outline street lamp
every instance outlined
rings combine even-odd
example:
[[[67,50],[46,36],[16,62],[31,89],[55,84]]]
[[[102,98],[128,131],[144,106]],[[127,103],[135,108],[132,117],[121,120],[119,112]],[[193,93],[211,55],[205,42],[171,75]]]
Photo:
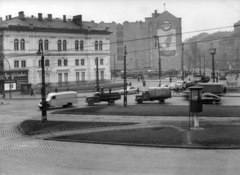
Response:
[[[214,54],[216,54],[216,48],[212,48],[214,47],[210,48],[210,53],[212,56],[212,63],[213,75],[212,73],[213,80],[213,84],[215,81],[215,76],[214,63]]]
[[[97,56],[95,60],[96,66],[96,91],[99,91],[99,73],[98,62],[98,58]]]
[[[37,53],[37,55],[41,55],[41,60],[42,76],[42,86],[41,90],[42,98],[42,123],[46,123],[47,122],[47,118],[46,103],[46,95],[45,80],[45,69],[44,64],[45,60],[44,62],[43,48],[43,44],[41,43],[39,43],[39,49]]]

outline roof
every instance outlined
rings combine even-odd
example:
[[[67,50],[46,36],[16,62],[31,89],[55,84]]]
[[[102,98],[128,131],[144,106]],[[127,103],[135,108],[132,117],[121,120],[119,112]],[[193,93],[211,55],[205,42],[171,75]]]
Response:
[[[20,31],[34,31],[41,32],[68,33],[72,33],[93,34],[101,34],[108,35],[112,33],[110,32],[109,32],[105,29],[101,28],[97,28],[97,26],[92,22],[82,22],[82,26],[80,26],[76,24],[71,20],[66,20],[65,22],[61,19],[52,19],[51,21],[45,18],[44,17],[41,21],[36,18],[26,18],[22,20],[17,17],[16,17],[6,21],[2,22],[1,26],[0,24],[0,28],[1,30]],[[90,31],[88,28],[89,26],[91,29]]]
[[[52,92],[48,94],[51,95],[57,95],[70,94],[74,94],[72,93],[77,94],[77,92],[73,91],[62,91],[60,92]]]

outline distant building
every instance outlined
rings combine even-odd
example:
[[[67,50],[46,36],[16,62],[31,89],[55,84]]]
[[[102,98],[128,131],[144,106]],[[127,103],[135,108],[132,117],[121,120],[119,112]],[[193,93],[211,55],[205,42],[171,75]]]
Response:
[[[27,17],[22,10],[17,17],[6,16],[6,20],[0,19],[0,78],[1,88],[3,88],[3,83],[5,79],[4,89],[8,91],[10,83],[13,90],[17,90],[20,88],[20,84],[25,83],[37,84],[41,82],[42,73],[41,64],[41,55],[36,54],[40,48],[40,44],[43,44],[43,54],[45,58],[45,77],[46,83],[63,83],[96,80],[96,66],[95,59],[99,58],[99,79],[110,79],[110,33],[107,28],[101,29],[91,26],[92,22],[83,22],[81,15],[74,16],[72,19],[67,19],[64,14],[62,19],[58,18],[53,18],[51,13],[45,17],[39,12],[37,17],[33,16]]]
[[[160,46],[161,67],[162,71],[173,69],[178,70],[182,70],[182,58],[181,60],[182,53],[181,18],[177,18],[167,11],[160,14],[155,10],[151,17],[147,17],[143,23],[142,21],[130,22],[126,21],[122,24],[118,24],[114,22],[110,23],[106,23],[102,22],[96,25],[103,28],[109,27],[109,31],[113,33],[110,35],[111,49],[111,69],[119,70],[119,71],[123,70],[123,63],[124,45],[127,49],[127,55],[126,59],[127,65],[127,70],[141,70],[145,72],[150,69],[153,70],[159,70],[159,56],[158,49],[156,45],[156,40],[154,36],[159,36]]]

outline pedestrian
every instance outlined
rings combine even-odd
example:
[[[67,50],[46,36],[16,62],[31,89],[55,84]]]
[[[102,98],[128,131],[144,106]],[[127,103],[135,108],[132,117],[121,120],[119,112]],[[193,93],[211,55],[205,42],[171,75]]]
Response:
[[[143,81],[143,85],[145,88],[146,84],[145,80],[143,80]]]
[[[130,86],[133,84],[130,82],[129,85]]]
[[[58,92],[57,86],[55,89],[55,92]]]
[[[35,97],[34,91],[32,87],[31,89],[31,96],[34,96]]]
[[[109,93],[111,93],[112,89],[110,87],[109,89]]]
[[[137,88],[137,93],[139,93],[139,91],[140,91],[138,87]]]
[[[5,91],[3,89],[2,94],[4,100],[5,98]]]
[[[101,87],[101,93],[104,93],[104,89],[105,88]]]
[[[3,94],[0,94],[0,99],[2,105],[3,103]]]

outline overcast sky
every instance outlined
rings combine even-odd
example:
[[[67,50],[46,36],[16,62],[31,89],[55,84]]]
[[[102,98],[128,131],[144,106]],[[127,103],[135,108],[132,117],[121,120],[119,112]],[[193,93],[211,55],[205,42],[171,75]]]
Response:
[[[217,30],[226,31],[233,31],[233,25],[240,20],[240,0],[0,0],[0,15],[5,21],[5,16],[8,15],[17,16],[19,11],[24,11],[25,14],[37,16],[37,13],[44,13],[42,15],[53,14],[53,17],[57,16],[62,17],[62,15],[73,16],[81,14],[83,21],[89,21],[93,20],[96,22],[110,22],[114,21],[117,23],[122,23],[125,21],[133,22],[138,21],[144,21],[146,17],[150,17],[152,13],[156,10],[161,14],[164,10],[164,2],[166,10],[175,16],[182,19],[182,24],[183,40],[198,34],[196,31],[217,28],[223,28]],[[210,30],[205,32],[211,33],[215,31]]]

